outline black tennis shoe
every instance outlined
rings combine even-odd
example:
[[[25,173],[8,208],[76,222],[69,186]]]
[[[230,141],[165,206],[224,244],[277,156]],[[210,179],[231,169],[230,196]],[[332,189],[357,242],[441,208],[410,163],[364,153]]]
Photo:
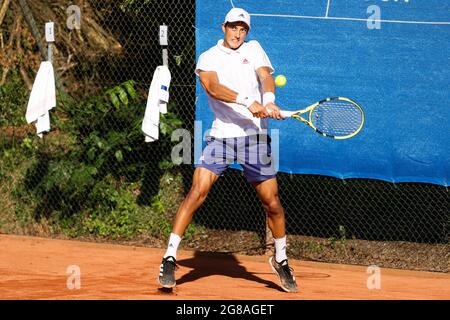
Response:
[[[293,269],[289,266],[287,258],[280,263],[276,262],[276,261],[273,255],[269,260],[269,263],[273,271],[279,278],[282,288],[287,292],[296,292],[298,291],[296,282],[295,277],[293,274]]]
[[[166,288],[171,288],[175,287],[176,283],[175,278],[175,271],[177,267],[176,263],[176,259],[172,256],[169,256],[165,258],[164,257],[160,266],[160,271],[158,279],[159,284],[163,287]]]

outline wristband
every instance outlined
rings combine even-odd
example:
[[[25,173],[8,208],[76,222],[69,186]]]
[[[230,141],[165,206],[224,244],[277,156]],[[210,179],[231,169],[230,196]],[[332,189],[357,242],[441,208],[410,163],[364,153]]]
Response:
[[[247,108],[248,108],[257,100],[248,97],[241,93],[240,92],[236,98],[236,103],[244,106]]]
[[[265,92],[263,96],[263,106],[265,106],[269,103],[274,103],[275,101],[275,94],[272,92]]]

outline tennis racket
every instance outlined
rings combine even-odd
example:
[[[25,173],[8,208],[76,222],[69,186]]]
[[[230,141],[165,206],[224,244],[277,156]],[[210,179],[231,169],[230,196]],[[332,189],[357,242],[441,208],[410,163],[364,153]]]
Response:
[[[359,104],[352,100],[344,97],[333,97],[324,99],[309,106],[307,108],[295,111],[288,111],[282,110],[280,113],[283,118],[294,118],[306,124],[319,134],[326,137],[336,139],[346,139],[354,137],[362,129],[364,121],[364,114],[363,110]],[[308,113],[308,120],[300,115]]]

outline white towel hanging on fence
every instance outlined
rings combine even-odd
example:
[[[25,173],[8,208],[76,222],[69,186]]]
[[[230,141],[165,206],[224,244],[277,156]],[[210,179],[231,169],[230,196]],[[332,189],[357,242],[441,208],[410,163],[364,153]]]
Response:
[[[48,60],[40,63],[41,64],[34,82],[27,107],[26,116],[26,121],[29,123],[36,122],[37,135],[42,138],[44,132],[50,132],[50,122],[49,111],[56,106],[56,96],[54,72],[52,64]]]
[[[167,66],[162,65],[157,67],[153,75],[153,78],[150,86],[146,108],[141,130],[145,133],[145,142],[152,142],[158,140],[159,136],[159,129],[160,113],[167,114],[167,104],[169,100],[169,90],[171,79],[171,75]]]

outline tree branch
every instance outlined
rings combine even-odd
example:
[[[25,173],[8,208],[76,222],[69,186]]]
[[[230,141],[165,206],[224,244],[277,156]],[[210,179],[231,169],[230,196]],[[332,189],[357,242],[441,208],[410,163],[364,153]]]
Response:
[[[2,23],[7,11],[11,0],[5,0],[2,5],[2,6],[0,10],[0,25],[1,27]]]

